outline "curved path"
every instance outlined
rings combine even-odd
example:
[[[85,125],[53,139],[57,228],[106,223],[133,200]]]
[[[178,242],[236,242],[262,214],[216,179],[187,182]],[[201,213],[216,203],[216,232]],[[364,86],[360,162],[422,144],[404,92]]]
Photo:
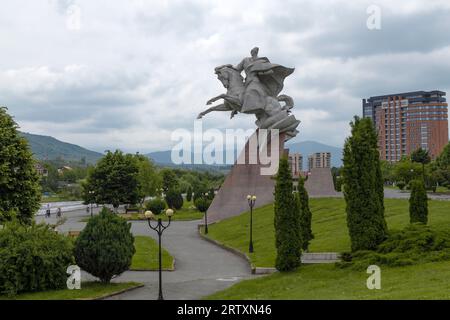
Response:
[[[164,231],[162,244],[175,259],[175,271],[163,272],[163,293],[165,299],[199,299],[214,292],[225,289],[243,279],[257,277],[252,275],[247,261],[215,245],[204,240],[198,235],[197,226],[201,221],[173,221],[169,228]],[[158,272],[127,271],[113,281],[120,281],[118,282],[133,281],[144,283],[144,287],[115,296],[109,299],[146,299],[155,300],[158,295]],[[79,220],[88,215],[84,211],[76,211],[64,214],[67,219],[66,223],[59,227],[60,231],[81,230],[86,225]],[[132,234],[150,236],[157,239],[157,233],[149,228],[147,222],[132,222]],[[41,221],[56,222],[54,217],[47,219],[38,216],[36,220]],[[83,280],[89,280],[93,278],[88,274],[83,274]]]

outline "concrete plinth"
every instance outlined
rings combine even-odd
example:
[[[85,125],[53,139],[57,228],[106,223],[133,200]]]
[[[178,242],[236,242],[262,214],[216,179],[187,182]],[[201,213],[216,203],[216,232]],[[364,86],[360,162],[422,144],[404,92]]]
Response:
[[[261,169],[269,166],[261,164],[260,158],[255,153],[259,154],[259,150],[250,150],[248,140],[244,149],[220,188],[207,212],[208,216],[208,222],[213,223],[231,217],[239,215],[249,210],[247,195],[256,195],[257,199],[255,205],[256,208],[272,203],[274,200],[274,189],[275,181],[272,175],[265,175],[261,174]],[[285,138],[284,134],[280,134],[279,139],[279,155],[287,154],[284,148],[284,142]],[[270,140],[267,144],[268,153],[270,157],[271,143]],[[258,159],[253,165],[250,160],[254,157]],[[278,161],[276,161],[276,173],[278,169]],[[258,131],[253,134],[256,135]]]

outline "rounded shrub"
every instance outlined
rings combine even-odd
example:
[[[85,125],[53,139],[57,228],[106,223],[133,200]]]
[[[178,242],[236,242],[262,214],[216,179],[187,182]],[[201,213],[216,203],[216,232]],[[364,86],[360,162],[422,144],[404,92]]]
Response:
[[[157,197],[147,202],[146,207],[147,210],[149,210],[156,215],[157,215],[163,212],[163,211],[166,207],[166,205],[165,201],[161,198]]]
[[[177,190],[168,190],[165,198],[167,204],[169,208],[177,210],[181,209],[183,205],[183,198],[181,192],[180,192]]]
[[[400,190],[404,190],[404,189],[406,185],[407,184],[403,181],[399,181],[398,183],[397,181],[397,186]]]
[[[131,224],[127,223],[125,219],[113,214],[110,210],[103,208],[100,214],[91,218],[84,229],[76,240],[74,253],[76,262],[79,267],[93,275],[105,283],[109,283],[113,276],[116,276],[129,269],[135,251],[134,244],[134,238],[130,230]]]
[[[37,224],[33,222],[30,226],[25,226],[15,222],[5,223],[5,225],[0,231],[0,294],[13,295],[24,292],[32,292],[56,289],[61,289],[65,287],[68,275],[66,273],[67,267],[74,264],[73,253],[73,243],[68,237],[58,234],[49,226],[45,224]]]
[[[201,212],[204,213],[207,211],[212,201],[209,199],[205,197],[199,197],[201,198],[197,198],[194,203],[196,208]]]

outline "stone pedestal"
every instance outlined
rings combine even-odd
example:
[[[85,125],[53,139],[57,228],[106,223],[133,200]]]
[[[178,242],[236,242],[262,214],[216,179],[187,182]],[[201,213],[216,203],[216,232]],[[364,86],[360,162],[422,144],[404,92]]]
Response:
[[[258,156],[254,154],[255,151],[250,150],[248,140],[238,159],[227,176],[224,182],[216,195],[207,212],[208,216],[208,223],[216,222],[231,217],[239,215],[249,210],[247,195],[256,195],[256,199],[255,208],[269,204],[274,201],[274,189],[275,181],[272,175],[261,175],[261,168],[269,166],[261,164]],[[280,133],[279,140],[279,153],[280,157],[288,153],[284,148],[285,135]],[[256,164],[251,163],[252,156],[258,159]],[[267,145],[270,155],[271,145],[270,140]],[[279,164],[277,160],[275,173],[277,172]],[[253,134],[256,135],[258,131]]]

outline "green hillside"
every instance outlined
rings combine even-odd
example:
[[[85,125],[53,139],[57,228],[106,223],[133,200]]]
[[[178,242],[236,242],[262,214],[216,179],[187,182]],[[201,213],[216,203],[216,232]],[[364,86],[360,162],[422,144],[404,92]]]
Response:
[[[85,149],[77,145],[72,144],[60,141],[52,137],[32,134],[28,133],[21,133],[27,140],[36,159],[41,160],[47,159],[48,160],[53,160],[60,159],[68,161],[79,161],[85,157],[87,163],[94,163],[104,155],[100,153]]]

